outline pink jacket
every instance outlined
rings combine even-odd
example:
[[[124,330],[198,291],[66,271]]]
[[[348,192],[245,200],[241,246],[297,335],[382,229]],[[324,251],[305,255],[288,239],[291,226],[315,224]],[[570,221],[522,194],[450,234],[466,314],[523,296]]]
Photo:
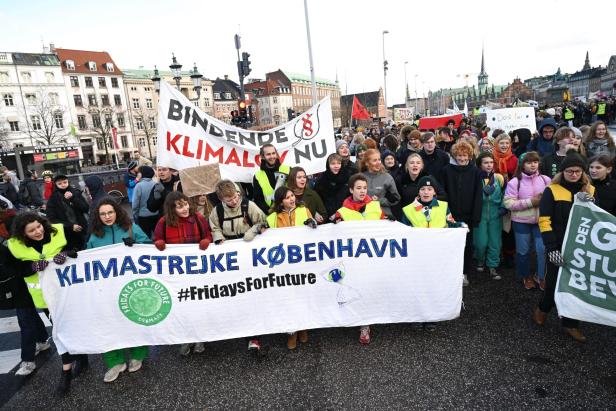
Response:
[[[537,224],[539,213],[539,207],[532,207],[531,198],[543,192],[552,180],[548,177],[537,172],[535,174],[529,175],[522,173],[520,182],[516,177],[508,182],[504,198],[504,204],[507,209],[511,210],[511,220],[517,222],[529,224]]]

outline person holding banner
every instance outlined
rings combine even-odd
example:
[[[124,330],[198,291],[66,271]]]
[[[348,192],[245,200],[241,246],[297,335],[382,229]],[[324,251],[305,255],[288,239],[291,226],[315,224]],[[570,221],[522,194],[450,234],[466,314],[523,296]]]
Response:
[[[45,270],[51,260],[59,265],[64,264],[68,257],[77,258],[77,252],[71,248],[67,241],[62,224],[52,224],[44,217],[32,212],[27,212],[17,216],[14,222],[13,235],[8,242],[8,247],[12,255],[18,260],[31,263],[25,267],[24,278],[36,309],[48,309],[44,298],[39,279],[39,273]],[[71,380],[89,367],[87,355],[75,355],[64,352],[61,356],[62,362],[62,374],[56,391],[62,395],[66,394],[70,389]]]
[[[305,170],[301,167],[292,167],[287,182],[287,187],[292,190],[298,203],[300,202],[304,204],[316,221],[320,224],[324,223],[327,216],[327,211],[318,193],[310,188],[307,184],[307,178]]]
[[[374,149],[368,149],[365,154],[360,167],[360,171],[366,178],[368,182],[368,194],[374,200],[379,201],[381,208],[386,215],[393,217],[392,211],[391,207],[400,202],[400,195],[397,190],[395,182],[392,176],[384,170],[381,160],[381,156],[378,150]]]
[[[279,155],[275,147],[271,144],[264,144],[260,149],[260,168],[255,174],[253,181],[253,200],[262,211],[267,214],[272,206],[274,197],[274,193],[277,188],[285,185],[287,177],[290,171],[290,167],[281,163]]]
[[[164,251],[167,243],[172,244],[198,244],[200,250],[206,250],[212,242],[212,236],[209,224],[205,217],[194,210],[188,197],[180,191],[175,191],[168,194],[165,199],[164,208],[164,214],[158,222],[154,231],[154,244],[158,250]],[[202,353],[205,349],[203,342],[197,342],[193,344],[188,343],[182,344],[179,351],[180,355],[185,356],[189,355],[194,344],[194,353]]]
[[[267,218],[267,223],[270,228],[280,228],[306,225],[314,229],[317,227],[317,221],[313,218],[309,209],[304,206],[302,202],[297,202],[295,194],[290,188],[284,187],[279,187],[274,194],[274,203],[271,209],[271,213]],[[302,331],[288,333],[287,346],[289,350],[294,350],[297,346],[297,340],[305,344],[308,340],[308,330],[300,330]]]
[[[533,313],[533,319],[537,325],[543,325],[549,312],[555,306],[554,295],[558,276],[559,268],[567,264],[563,259],[560,251],[563,244],[567,225],[573,202],[573,195],[583,201],[593,201],[594,189],[588,176],[585,172],[586,163],[579,153],[569,152],[560,167],[560,173],[556,175],[549,186],[545,189],[539,204],[540,211],[539,226],[545,246],[548,258],[546,274],[546,287],[539,305]],[[585,342],[586,338],[578,329],[579,321],[562,316],[561,323],[568,335],[578,342]]]
[[[348,186],[348,182],[351,175],[351,167],[343,167],[343,159],[339,154],[333,153],[327,159],[327,169],[318,178],[315,185],[315,190],[319,195],[323,201],[327,212],[327,218],[331,220],[335,215],[336,211],[341,207],[344,200],[348,195],[349,191]]]
[[[616,216],[616,184],[612,179],[610,175],[613,169],[614,163],[614,159],[606,154],[602,154],[591,159],[590,162],[589,172],[592,179],[592,183],[595,187],[597,200],[596,205],[613,215]]]
[[[147,209],[151,212],[158,213],[159,218],[163,216],[164,212],[164,204],[166,197],[169,193],[177,191],[182,192],[182,186],[179,177],[173,173],[175,170],[165,167],[158,167],[157,169],[158,181],[151,190],[148,196],[146,204]]]
[[[91,249],[110,245],[123,243],[130,248],[134,243],[141,244],[151,243],[150,239],[137,224],[131,222],[128,213],[111,198],[107,197],[99,202],[93,211],[91,218],[92,223],[91,234],[88,240],[86,248]],[[121,373],[127,369],[125,355],[127,351],[130,357],[128,368],[129,373],[135,372],[141,369],[143,360],[148,355],[148,347],[143,346],[111,351],[103,354],[103,360],[108,369],[104,376],[103,381],[107,383],[115,381]]]

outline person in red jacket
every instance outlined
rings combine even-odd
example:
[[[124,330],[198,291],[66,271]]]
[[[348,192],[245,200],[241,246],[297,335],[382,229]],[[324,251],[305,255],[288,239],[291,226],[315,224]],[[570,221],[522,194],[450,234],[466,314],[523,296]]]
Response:
[[[164,214],[158,222],[154,231],[154,245],[161,251],[165,250],[167,243],[172,244],[199,244],[200,250],[206,250],[212,241],[212,235],[207,219],[193,208],[189,199],[186,195],[178,191],[174,191],[169,193],[165,199],[163,208]],[[179,351],[181,355],[186,356],[190,354],[192,344],[182,344]],[[203,342],[194,343],[193,352],[200,353],[205,350]]]

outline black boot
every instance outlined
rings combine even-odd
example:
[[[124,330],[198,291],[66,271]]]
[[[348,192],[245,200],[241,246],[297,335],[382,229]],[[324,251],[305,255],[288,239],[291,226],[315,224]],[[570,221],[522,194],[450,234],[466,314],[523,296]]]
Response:
[[[61,379],[60,377],[59,383],[56,390],[57,394],[62,396],[67,394],[70,389],[70,386],[72,378],[72,369],[68,369],[70,370],[62,370]]]
[[[89,364],[88,357],[87,355],[79,355],[75,362],[75,363],[72,369],[73,369],[73,378],[77,378],[78,376],[84,372],[89,368]]]

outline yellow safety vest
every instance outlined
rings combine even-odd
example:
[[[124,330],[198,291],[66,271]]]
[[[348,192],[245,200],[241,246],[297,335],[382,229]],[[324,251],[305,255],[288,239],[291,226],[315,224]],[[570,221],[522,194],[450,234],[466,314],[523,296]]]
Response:
[[[8,241],[8,247],[14,257],[22,261],[30,261],[49,260],[53,258],[56,254],[60,253],[67,243],[64,231],[62,224],[51,224],[57,229],[57,233],[51,235],[51,241],[43,245],[42,253],[40,253],[32,247],[26,246],[23,242],[16,238],[10,238]],[[36,308],[47,308],[43,295],[39,279],[39,273],[24,278]]]
[[[574,114],[572,110],[566,107],[564,116],[565,120],[572,120],[574,118]]]
[[[473,115],[475,116],[479,116],[481,113],[480,108],[474,108],[473,111]]]
[[[437,201],[438,205],[432,207],[430,213],[430,221],[428,221],[423,211],[423,207],[417,207],[414,202],[402,208],[402,210],[413,227],[418,228],[447,228],[447,215],[448,203],[444,201]]]
[[[308,214],[307,210],[304,206],[300,206],[295,209],[295,226],[303,226],[305,221],[308,219]],[[275,212],[269,215],[266,220],[270,228],[277,228],[277,213]]]
[[[274,189],[271,185],[268,178],[266,172],[260,169],[256,172],[255,177],[258,183],[262,190],[266,204],[270,207],[272,206],[274,195]],[[290,167],[286,165],[281,164],[279,168],[278,172],[288,175],[290,171]]]
[[[344,221],[371,220],[381,220],[382,211],[379,202],[374,200],[367,204],[364,212],[363,213],[344,207],[340,208],[338,212]]]
[[[597,111],[596,114],[599,115],[604,115],[606,110],[606,103],[602,102],[603,103],[598,103],[597,107]]]

